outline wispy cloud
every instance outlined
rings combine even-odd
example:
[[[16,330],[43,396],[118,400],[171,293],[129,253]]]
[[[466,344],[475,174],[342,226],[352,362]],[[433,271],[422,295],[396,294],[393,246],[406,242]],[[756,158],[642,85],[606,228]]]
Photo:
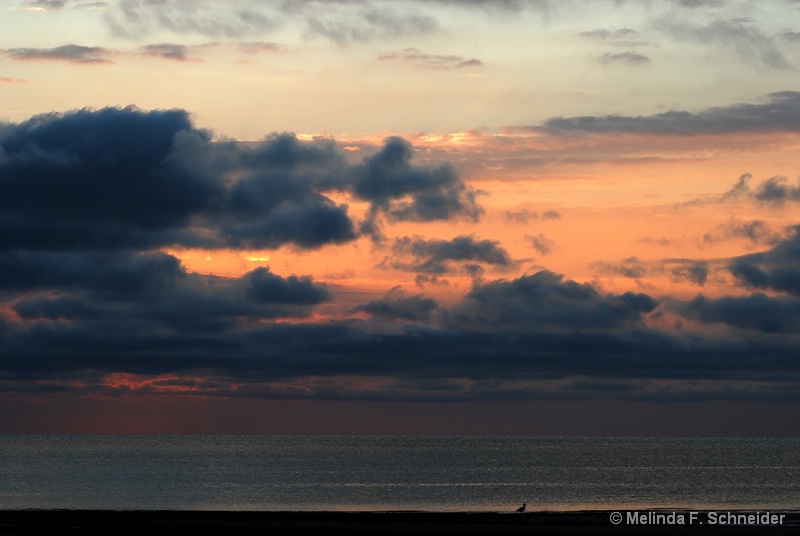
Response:
[[[725,20],[719,19],[703,25],[686,22],[680,22],[664,20],[657,23],[658,28],[678,39],[710,46],[715,46],[730,50],[743,61],[754,66],[765,69],[786,70],[792,68],[792,64],[777,46],[775,37],[766,34],[748,20]]]
[[[787,91],[770,94],[766,103],[756,104],[740,104],[711,108],[700,112],[670,111],[648,116],[630,116],[618,115],[553,118],[544,123],[544,128],[559,132],[598,132],[665,135],[697,135],[754,132],[800,132],[800,92]]]
[[[61,61],[78,64],[108,64],[114,62],[108,58],[113,52],[101,47],[95,47],[72,44],[51,48],[19,48],[5,49],[4,52],[10,57],[17,60],[34,60]]]
[[[395,257],[383,261],[380,266],[433,275],[440,275],[463,272],[476,277],[484,272],[482,266],[489,265],[505,267],[512,263],[512,259],[498,241],[476,239],[475,237],[464,235],[448,240],[435,239],[427,240],[420,237],[404,237],[395,240],[392,247]]]
[[[480,60],[473,58],[468,59],[459,55],[445,55],[427,54],[422,52],[416,48],[407,48],[398,52],[388,53],[378,56],[378,59],[383,61],[390,60],[396,60],[405,61],[415,65],[433,69],[457,69],[469,67],[479,67],[484,64]]]
[[[621,53],[606,53],[599,57],[599,61],[603,64],[623,64],[631,66],[647,65],[651,61],[649,57],[635,52],[623,52]]]
[[[162,58],[180,61],[184,61],[188,59],[188,53],[189,47],[182,45],[171,43],[163,43],[159,44],[153,44],[143,47],[145,54]]]

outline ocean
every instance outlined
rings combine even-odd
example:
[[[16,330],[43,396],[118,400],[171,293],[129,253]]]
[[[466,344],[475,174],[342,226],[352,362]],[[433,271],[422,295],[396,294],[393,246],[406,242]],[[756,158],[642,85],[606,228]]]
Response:
[[[0,509],[225,510],[304,511],[512,511],[526,501],[530,510],[627,509],[656,508],[729,509],[796,509],[800,504],[800,439],[619,438],[457,437],[373,436],[166,436],[84,435],[0,435]]]

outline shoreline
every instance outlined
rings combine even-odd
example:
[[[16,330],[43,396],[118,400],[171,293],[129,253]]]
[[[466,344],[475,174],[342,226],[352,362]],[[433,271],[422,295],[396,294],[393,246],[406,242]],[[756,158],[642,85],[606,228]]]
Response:
[[[320,534],[333,535],[356,534],[456,534],[463,536],[478,534],[532,534],[545,535],[576,534],[669,534],[701,531],[705,534],[783,534],[800,529],[800,510],[743,510],[739,509],[697,510],[659,508],[638,510],[619,510],[619,524],[612,523],[612,510],[501,512],[362,511],[257,511],[159,510],[0,510],[0,535],[75,535],[189,534],[196,536],[219,534],[253,535],[258,534]]]

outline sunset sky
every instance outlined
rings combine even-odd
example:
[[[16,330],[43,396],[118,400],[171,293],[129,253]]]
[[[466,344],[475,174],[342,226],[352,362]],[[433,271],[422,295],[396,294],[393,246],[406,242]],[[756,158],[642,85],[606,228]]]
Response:
[[[0,10],[0,433],[366,433],[584,435],[798,435],[800,402],[800,2],[796,0],[281,0],[3,0]]]

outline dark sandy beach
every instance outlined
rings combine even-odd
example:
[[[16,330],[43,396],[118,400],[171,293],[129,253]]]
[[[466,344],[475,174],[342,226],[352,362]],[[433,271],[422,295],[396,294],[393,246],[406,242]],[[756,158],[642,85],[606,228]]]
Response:
[[[800,533],[800,511],[770,512],[770,518],[760,518],[770,524],[749,524],[747,518],[739,518],[744,524],[718,524],[721,519],[736,521],[725,511],[716,512],[716,518],[709,518],[710,512],[699,511],[692,520],[688,511],[677,511],[674,518],[656,518],[656,514],[669,515],[669,510],[645,511],[639,513],[639,522],[630,525],[628,512],[620,512],[622,521],[616,525],[611,523],[611,511],[503,513],[380,512],[263,512],[153,511],[35,510],[17,511],[0,510],[0,535],[110,535],[187,534],[192,536],[226,534],[245,535],[308,534],[342,535],[349,534],[456,534],[463,536],[478,534],[520,534],[543,535],[582,534],[680,534],[688,533],[725,535],[778,534]],[[751,511],[730,513],[736,515],[757,515]],[[682,517],[685,524],[671,524]],[[758,518],[749,518],[759,523]]]

